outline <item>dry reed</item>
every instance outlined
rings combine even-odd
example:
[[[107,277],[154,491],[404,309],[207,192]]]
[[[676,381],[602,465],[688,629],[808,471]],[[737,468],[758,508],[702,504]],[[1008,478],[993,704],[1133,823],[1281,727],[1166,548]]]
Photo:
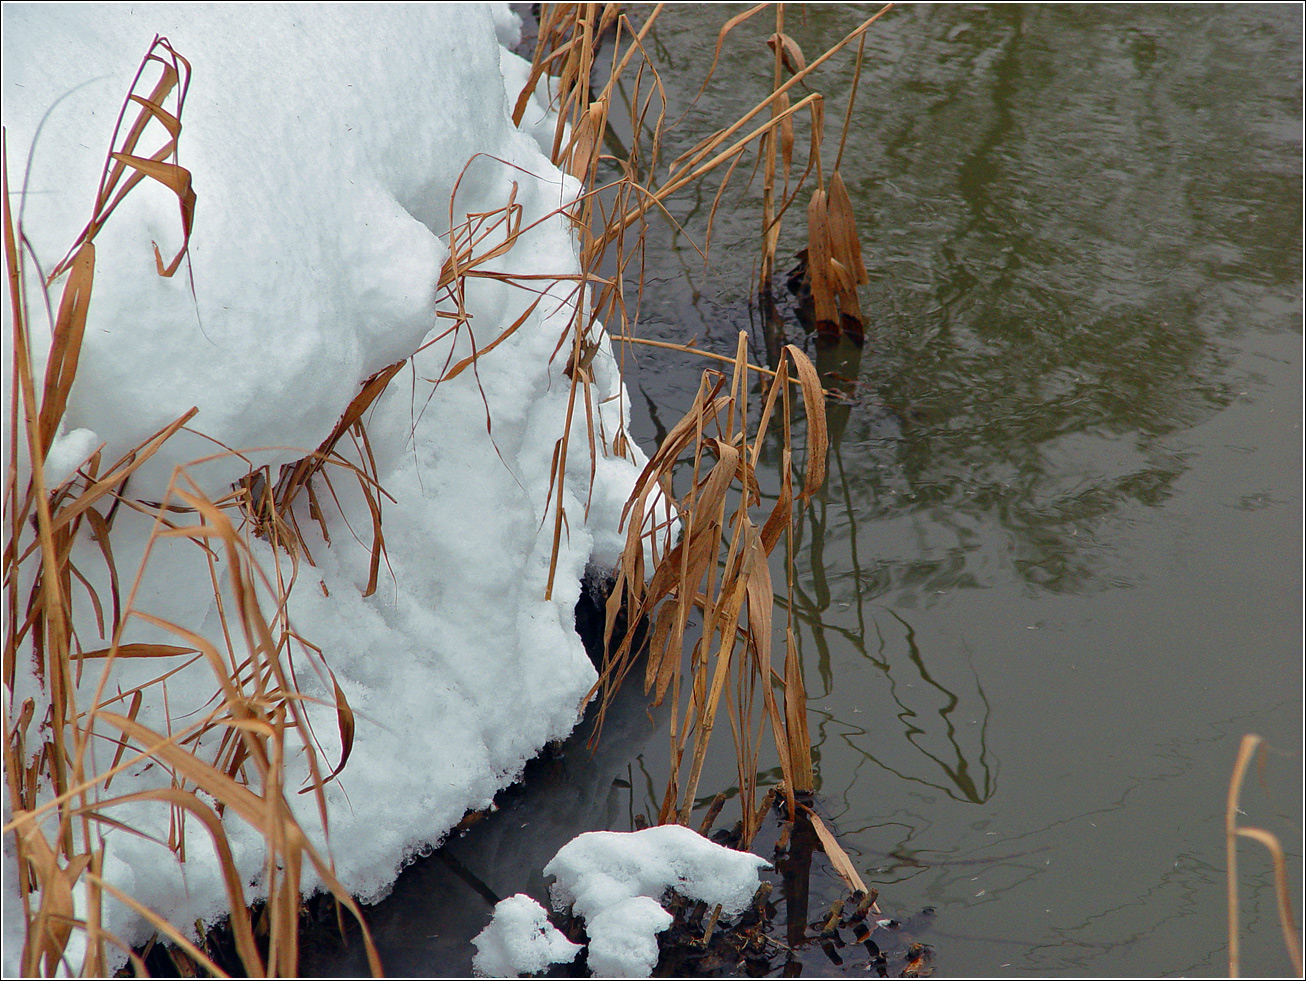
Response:
[[[627,539],[608,609],[608,658],[596,689],[602,696],[598,726],[617,687],[634,666],[633,631],[614,647],[610,640],[620,610],[649,624],[644,684],[655,705],[671,697],[671,768],[658,819],[687,824],[722,707],[733,735],[745,843],[757,829],[757,772],[764,728],[780,763],[791,816],[814,784],[802,672],[790,624],[785,628],[783,665],[772,666],[773,594],[769,557],[782,538],[788,539],[794,508],[807,502],[823,482],[826,449],[824,395],[814,367],[798,347],[787,346],[774,371],[748,364],[743,334],[734,358],[635,337],[641,279],[629,269],[643,249],[645,228],[676,193],[724,170],[709,214],[707,239],[727,186],[747,153],[756,150],[763,164],[762,290],[769,289],[782,219],[803,191],[813,169],[819,177],[809,214],[809,268],[823,317],[860,340],[863,326],[855,288],[866,281],[851,208],[837,164],[827,191],[821,169],[823,97],[814,91],[791,103],[790,90],[811,80],[813,71],[856,40],[889,8],[885,6],[810,63],[784,28],[784,5],[777,6],[771,44],[775,61],[772,93],[737,120],[697,143],[665,168],[660,165],[660,144],[668,129],[665,94],[646,39],[664,8],[656,7],[638,24],[614,4],[548,6],[541,22],[531,82],[516,105],[520,115],[528,93],[545,73],[553,75],[556,161],[584,180],[606,172],[617,176],[580,200],[575,211],[585,278],[599,293],[592,304],[578,303],[570,340],[572,366],[577,365],[593,321],[603,316],[621,342],[667,347],[731,364],[730,374],[705,370],[696,400],[649,460],[622,517]],[[757,467],[770,430],[781,441],[780,490],[768,514],[762,515]],[[807,466],[798,495],[793,491],[792,390],[801,392],[807,427]],[[794,119],[803,112],[812,120],[806,167],[794,174]],[[760,4],[733,17],[721,28],[701,96],[731,32],[767,8]],[[832,835],[820,836],[851,889],[865,889]],[[625,105],[630,146],[600,136],[618,105]],[[589,403],[584,372],[570,369],[573,402]],[[750,430],[749,392],[764,383],[759,420]],[[677,499],[671,487],[681,465],[691,471],[687,493]],[[564,440],[555,451],[555,484],[561,484],[568,448]],[[560,502],[555,509],[555,535],[560,535],[566,519]],[[701,617],[701,636],[690,640],[690,617]],[[849,102],[839,156],[853,116]],[[636,296],[627,298],[624,283],[636,282]]]
[[[793,812],[793,794],[812,790],[811,757],[801,668],[789,630],[782,671],[775,670],[771,653],[773,596],[769,556],[790,528],[794,505],[808,501],[824,480],[824,398],[813,365],[792,345],[765,394],[757,427],[749,433],[748,393],[750,389],[745,334],[741,334],[732,377],[708,369],[691,410],[671,429],[641,475],[623,517],[628,537],[607,611],[608,636],[623,605],[632,618],[649,618],[649,640],[644,685],[656,706],[671,693],[671,770],[658,821],[688,823],[709,745],[723,701],[734,738],[745,842],[755,833],[760,715],[769,726]],[[681,526],[680,540],[668,551],[652,551],[654,568],[646,569],[646,513],[670,495],[675,468],[688,453],[692,475],[689,491],[675,503]],[[802,488],[796,496],[790,478],[792,421],[788,365],[792,363],[799,379],[808,421],[808,463]],[[783,444],[780,493],[766,517],[754,521],[754,510],[761,505],[757,468],[773,420]],[[610,653],[600,684],[607,700],[633,666],[632,632]],[[691,616],[701,616],[702,634],[693,644],[687,666],[683,654]]]
[[[1296,929],[1287,881],[1286,860],[1278,837],[1265,829],[1240,825],[1238,820],[1240,796],[1247,769],[1260,748],[1262,767],[1264,763],[1264,741],[1257,735],[1245,734],[1242,739],[1231,777],[1226,803],[1225,826],[1228,910],[1228,960],[1230,977],[1239,977],[1241,953],[1240,941],[1237,857],[1237,842],[1240,837],[1258,841],[1270,852],[1274,873],[1274,887],[1284,944],[1297,976],[1301,976],[1304,969],[1300,938]]]

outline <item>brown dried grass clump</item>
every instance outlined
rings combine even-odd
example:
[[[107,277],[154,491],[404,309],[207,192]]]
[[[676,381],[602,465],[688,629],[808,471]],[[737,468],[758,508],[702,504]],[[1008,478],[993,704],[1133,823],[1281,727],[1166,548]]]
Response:
[[[786,348],[788,358],[771,380],[754,433],[748,431],[749,366],[746,359],[747,334],[741,334],[728,390],[723,373],[706,370],[693,406],[669,433],[642,473],[623,517],[628,537],[606,616],[609,638],[623,605],[631,617],[650,620],[644,687],[656,706],[671,692],[672,768],[658,821],[688,823],[723,697],[734,739],[746,842],[757,829],[756,794],[761,718],[769,725],[793,812],[793,792],[811,792],[813,781],[802,670],[789,628],[781,672],[774,669],[772,655],[773,590],[769,557],[790,528],[795,503],[806,503],[823,483],[826,451],[824,397],[811,362],[797,347]],[[690,489],[675,504],[682,528],[679,542],[646,569],[646,517],[671,491],[675,468],[686,453],[692,462]],[[793,412],[787,368],[791,362],[799,379],[808,421],[808,461],[802,488],[795,499],[791,477]],[[782,443],[779,496],[764,519],[753,520],[761,501],[756,469],[773,420]],[[633,665],[632,631],[610,653],[600,682],[607,702]],[[693,644],[687,665],[683,656],[689,621],[697,613],[703,633]]]
[[[809,267],[822,337],[842,330],[860,340],[864,328],[856,288],[867,280],[850,204],[837,163],[827,188],[822,172],[823,96],[813,90],[791,103],[790,91],[811,81],[815,70],[864,34],[890,8],[884,7],[810,63],[784,29],[785,5],[775,7],[776,30],[769,40],[775,59],[772,93],[734,122],[700,141],[664,168],[658,152],[668,124],[660,75],[645,40],[664,8],[654,7],[638,24],[616,4],[562,4],[544,8],[530,81],[517,104],[518,119],[534,86],[548,73],[559,118],[554,141],[554,160],[585,181],[605,172],[618,176],[582,197],[572,213],[582,241],[583,278],[598,292],[594,303],[579,302],[569,340],[572,401],[591,411],[583,366],[593,323],[603,317],[625,343],[667,347],[731,364],[731,375],[706,370],[696,401],[646,465],[624,515],[627,541],[608,611],[608,640],[623,604],[631,620],[648,618],[650,638],[644,685],[656,705],[672,695],[672,765],[658,820],[688,822],[719,711],[724,703],[734,739],[746,843],[757,828],[756,773],[764,726],[780,759],[792,816],[796,794],[812,790],[813,779],[802,672],[792,634],[787,628],[783,665],[771,667],[773,597],[769,556],[789,530],[793,509],[808,501],[823,481],[826,448],[824,397],[814,366],[796,346],[787,346],[774,373],[747,363],[745,334],[734,358],[634,337],[642,279],[631,263],[643,254],[647,226],[674,194],[723,171],[709,214],[707,235],[737,167],[755,150],[763,172],[762,293],[769,293],[781,223],[815,168],[819,183],[809,208]],[[756,467],[771,427],[782,442],[781,491],[768,516],[753,517],[761,503]],[[802,394],[808,429],[806,474],[796,498],[792,487],[792,387]],[[633,666],[632,632],[609,652],[601,680],[600,720],[617,687]],[[760,4],[729,19],[719,33],[704,90],[730,33],[768,7]],[[806,165],[794,174],[794,121],[803,112],[811,119]],[[749,432],[749,391],[760,380],[767,386],[757,427]],[[674,472],[681,464],[692,469],[691,488],[677,500],[671,489]],[[624,147],[609,126],[617,106],[624,106],[630,145]],[[702,617],[702,635],[683,656],[691,612]],[[555,452],[555,484],[561,485],[568,449],[564,437]],[[566,526],[560,499],[555,511],[555,542]],[[667,504],[673,502],[681,535],[676,543]],[[853,114],[850,99],[840,145],[840,159]],[[636,296],[626,296],[624,283],[636,283]]]

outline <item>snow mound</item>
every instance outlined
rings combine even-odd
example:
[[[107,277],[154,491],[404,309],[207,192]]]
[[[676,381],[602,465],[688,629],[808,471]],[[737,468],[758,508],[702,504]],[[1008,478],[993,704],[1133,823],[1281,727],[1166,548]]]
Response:
[[[569,941],[548,921],[546,911],[534,900],[522,893],[500,901],[495,907],[491,923],[472,940],[478,951],[473,960],[473,968],[478,975],[492,977],[515,977],[523,974],[543,972],[550,964],[572,962],[582,947]]]
[[[749,904],[759,884],[758,871],[770,865],[758,856],[719,846],[688,828],[676,825],[664,825],[633,833],[595,832],[579,835],[560,850],[543,872],[557,877],[550,894],[554,909],[570,908],[585,919],[590,940],[589,967],[598,976],[646,977],[650,975],[658,959],[656,935],[672,924],[672,916],[658,904],[668,889],[711,906],[721,905],[725,914],[739,913]]]

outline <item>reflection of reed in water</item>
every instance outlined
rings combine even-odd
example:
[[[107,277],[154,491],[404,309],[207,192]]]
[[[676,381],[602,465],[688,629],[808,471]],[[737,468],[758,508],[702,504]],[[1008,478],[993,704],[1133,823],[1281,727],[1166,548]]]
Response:
[[[859,605],[855,615],[856,626],[845,626],[814,615],[800,592],[794,617],[808,626],[798,634],[800,648],[811,639],[825,691],[809,693],[809,708],[822,720],[815,726],[813,751],[819,759],[826,740],[839,739],[858,755],[906,781],[931,787],[960,802],[986,803],[996,791],[998,767],[986,743],[990,706],[977,676],[972,676],[973,691],[953,690],[928,669],[913,627],[895,611],[881,609],[868,620]],[[841,652],[837,687],[831,664],[831,645],[843,648],[850,646],[863,657],[853,662]],[[897,717],[899,730],[910,751],[900,742],[887,740],[886,720]],[[850,715],[848,702],[839,703],[842,691],[857,691],[857,706]],[[861,713],[874,722],[874,731],[855,722]],[[873,669],[884,683],[862,676],[861,668]]]
[[[989,705],[977,677],[973,679],[974,692],[959,694],[930,672],[912,626],[894,610],[880,609],[883,618],[866,616],[866,600],[883,590],[862,588],[875,582],[876,569],[864,569],[859,553],[854,488],[865,472],[857,461],[845,468],[843,437],[857,410],[849,398],[861,370],[863,346],[845,340],[817,348],[816,363],[829,398],[826,407],[829,453],[827,486],[795,520],[795,557],[804,566],[792,580],[791,597],[776,594],[777,605],[784,609],[791,604],[800,659],[820,677],[820,694],[812,687],[810,709],[823,719],[813,753],[836,728],[842,739],[860,755],[906,780],[931,786],[960,801],[983,803],[993,795],[997,768],[991,764],[986,744]],[[849,659],[841,653],[850,647],[862,656],[853,664],[874,666],[888,683],[886,703],[858,706],[873,719],[897,717],[912,754],[896,762],[880,731],[875,754],[870,751],[870,733],[850,723],[847,709],[829,710],[820,701],[840,699],[840,691],[884,691],[884,685],[857,682],[849,674]],[[964,556],[950,556],[945,564],[920,557],[894,575],[914,581],[918,590],[946,564],[954,587],[964,575]],[[768,342],[784,340],[783,323],[776,308],[769,309]],[[978,709],[978,724],[957,724],[957,717],[977,715],[969,707]],[[831,521],[847,527],[847,533],[830,534]],[[838,556],[827,562],[826,544],[834,544]],[[831,646],[839,648],[838,683]],[[830,566],[839,581],[831,584]]]

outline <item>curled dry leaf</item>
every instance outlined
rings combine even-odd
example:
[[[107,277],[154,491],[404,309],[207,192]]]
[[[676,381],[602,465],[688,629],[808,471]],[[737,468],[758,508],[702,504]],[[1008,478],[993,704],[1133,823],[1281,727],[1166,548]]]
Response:
[[[792,74],[796,74],[805,70],[807,66],[806,60],[798,43],[789,34],[775,33],[768,38],[767,43],[773,51],[777,51],[785,68]]]

